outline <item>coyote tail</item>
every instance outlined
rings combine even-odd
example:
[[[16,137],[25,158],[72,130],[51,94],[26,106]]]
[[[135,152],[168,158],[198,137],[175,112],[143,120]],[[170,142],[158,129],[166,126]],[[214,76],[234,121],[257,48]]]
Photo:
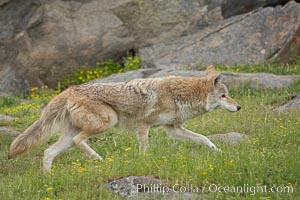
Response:
[[[68,122],[69,117],[69,113],[67,110],[67,99],[63,98],[59,95],[51,100],[47,106],[43,110],[40,119],[37,120],[30,126],[11,143],[8,155],[8,159],[15,157],[20,154],[36,146],[49,139],[51,135],[60,130],[64,130],[68,129],[70,123]]]

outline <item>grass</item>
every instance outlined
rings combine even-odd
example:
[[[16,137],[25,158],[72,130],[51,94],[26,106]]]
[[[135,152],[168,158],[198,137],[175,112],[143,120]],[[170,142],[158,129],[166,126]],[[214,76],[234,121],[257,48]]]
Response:
[[[187,122],[184,126],[193,131],[206,135],[234,131],[246,134],[250,137],[237,146],[230,146],[220,142],[215,142],[223,151],[223,153],[216,153],[203,146],[191,142],[172,140],[168,138],[163,130],[159,128],[150,129],[150,149],[144,154],[139,154],[137,141],[134,131],[128,130],[111,129],[102,134],[90,139],[89,144],[104,158],[103,162],[89,160],[75,147],[55,159],[52,172],[44,175],[41,171],[43,152],[58,136],[53,137],[49,142],[12,160],[7,160],[7,151],[13,138],[6,136],[0,135],[0,195],[1,199],[88,199],[121,199],[120,196],[111,193],[105,189],[103,182],[118,177],[134,175],[148,175],[157,176],[171,185],[192,185],[205,190],[208,199],[297,199],[300,195],[300,146],[300,112],[296,110],[285,112],[273,112],[271,109],[274,104],[278,104],[284,100],[288,94],[299,92],[299,83],[290,87],[277,91],[272,90],[256,91],[246,89],[239,91],[231,91],[232,96],[244,107],[240,112],[234,113],[218,110]],[[33,89],[29,98],[30,102],[24,103],[13,98],[3,100],[0,109],[0,113],[7,114],[17,118],[11,122],[0,122],[0,126],[4,126],[22,131],[34,121],[39,115],[40,110],[45,104],[57,92],[44,88],[41,90]],[[211,190],[215,189],[212,184],[231,187],[247,185],[251,187],[248,193],[218,192],[209,191],[209,185]],[[264,186],[269,190],[278,188],[278,192],[251,192],[254,186]]]

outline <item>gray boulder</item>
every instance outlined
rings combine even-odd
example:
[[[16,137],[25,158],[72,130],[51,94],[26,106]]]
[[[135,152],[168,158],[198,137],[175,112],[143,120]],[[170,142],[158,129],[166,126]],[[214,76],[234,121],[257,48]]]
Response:
[[[8,128],[4,127],[0,127],[0,135],[7,136],[16,136],[20,134],[20,132],[15,130],[11,130]],[[12,121],[16,118],[7,115],[1,114],[0,115],[0,122],[3,121]]]
[[[277,75],[266,73],[241,73],[223,72],[223,82],[231,89],[237,89],[241,88],[246,87],[253,89],[278,89],[286,87],[294,83],[296,80],[300,79],[300,75]],[[112,75],[102,79],[95,79],[88,83],[94,83],[99,82],[97,83],[118,82],[125,82],[133,79],[140,78],[149,78],[162,77],[171,75],[180,76],[204,76],[204,71],[181,70],[169,69],[139,69],[139,70],[127,72],[127,73]]]
[[[258,0],[245,2],[234,0],[148,0],[116,0],[112,1],[102,0],[56,0],[48,1],[28,0],[24,1],[0,0],[0,92],[29,92],[30,87],[45,85],[56,87],[58,82],[75,69],[94,64],[98,61],[102,61],[111,58],[118,60],[129,52],[140,49],[143,65],[150,67],[181,67],[199,62],[228,64],[235,63],[260,63],[266,60],[274,59],[286,62],[295,55],[299,55],[299,5],[292,1],[284,7],[269,7],[238,16],[233,16],[223,21],[224,17],[247,12],[256,8],[271,5],[284,4],[286,0]],[[298,33],[294,33],[298,27]]]
[[[233,89],[237,89],[245,87],[247,88],[256,89],[281,89],[288,86],[293,84],[296,81],[300,79],[300,75],[276,75],[268,73],[239,73],[223,72],[223,81],[229,88]]]
[[[241,88],[246,87],[253,89],[278,89],[283,88],[294,83],[296,80],[300,79],[300,75],[276,75],[268,73],[240,73],[226,72],[222,72],[223,76],[223,81],[229,88],[233,89],[237,89]],[[189,76],[204,76],[204,71],[181,70],[168,69],[164,69],[160,71],[149,76],[150,78],[168,76],[168,75]]]
[[[3,120],[7,121],[11,121],[15,119],[15,118],[7,115],[1,114],[0,115],[0,121]]]
[[[7,128],[4,127],[0,127],[0,134],[6,136],[14,136],[14,137],[19,135],[20,134],[22,133],[20,132],[15,130],[11,130]]]
[[[161,199],[161,198],[169,200],[182,199],[206,199],[207,195],[202,193],[203,194],[199,195],[200,188],[198,192],[192,192],[190,188],[186,189],[186,191],[182,190],[181,192],[179,189],[181,187],[174,187],[173,191],[173,187],[167,186],[170,185],[163,182],[166,182],[151,176],[130,176],[128,177],[123,177],[108,181],[105,184],[106,188],[112,192],[128,199],[143,199],[148,200],[157,199]],[[186,186],[181,186],[184,187]]]
[[[160,69],[156,69],[155,68],[151,69],[141,69],[124,73],[118,74],[114,74],[104,78],[99,79],[95,79],[89,82],[90,83],[102,83],[119,82],[126,82],[135,79],[146,78],[150,76],[155,73],[160,71]]]
[[[159,67],[164,66],[178,68],[186,67],[190,65],[203,65],[218,64],[227,65],[253,63],[259,64],[268,61],[280,60],[282,56],[286,55],[289,48],[294,45],[297,49],[299,43],[297,39],[299,37],[300,15],[300,4],[293,1],[291,1],[284,6],[270,7],[259,9],[247,14],[232,17],[225,20],[220,24],[216,26],[210,26],[194,34],[170,41],[153,45],[139,50],[143,65],[146,67]],[[299,55],[297,50],[294,54],[289,54],[290,58]]]
[[[236,145],[241,143],[241,141],[246,140],[249,138],[248,135],[243,134],[235,132],[228,132],[230,133],[220,134],[215,134],[207,136],[207,137],[213,141],[220,141],[224,143],[226,143],[230,145]]]
[[[291,99],[283,104],[273,109],[275,111],[286,111],[292,109],[294,110],[297,109],[299,110],[300,108],[300,94],[293,94],[295,95],[291,95]]]
[[[203,28],[216,23],[222,19],[220,6],[222,1],[190,0],[168,0],[164,1],[158,0],[147,1],[135,0],[117,0],[113,1],[101,0],[78,0],[74,1],[64,0],[43,1],[31,0],[21,1],[1,0],[0,6],[0,92],[28,92],[31,86],[37,86],[46,85],[57,88],[57,82],[61,80],[69,73],[75,69],[88,65],[93,65],[98,61],[112,58],[117,59],[131,49],[137,49],[145,46],[191,34]]]

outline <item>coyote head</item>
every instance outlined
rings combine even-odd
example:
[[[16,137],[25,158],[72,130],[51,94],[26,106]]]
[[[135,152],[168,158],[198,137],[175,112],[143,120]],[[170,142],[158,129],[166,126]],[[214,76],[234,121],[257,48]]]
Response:
[[[210,86],[207,98],[206,111],[211,111],[218,107],[225,109],[232,112],[239,111],[242,107],[234,100],[228,95],[228,90],[226,86],[221,82],[222,78],[222,74],[215,71],[213,66],[209,66],[206,71],[206,75],[209,81]]]

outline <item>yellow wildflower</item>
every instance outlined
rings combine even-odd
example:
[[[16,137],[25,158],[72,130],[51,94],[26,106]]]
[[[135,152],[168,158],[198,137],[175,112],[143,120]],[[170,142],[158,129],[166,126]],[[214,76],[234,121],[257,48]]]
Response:
[[[127,151],[131,150],[131,147],[127,147],[126,149],[125,147],[125,151]]]

